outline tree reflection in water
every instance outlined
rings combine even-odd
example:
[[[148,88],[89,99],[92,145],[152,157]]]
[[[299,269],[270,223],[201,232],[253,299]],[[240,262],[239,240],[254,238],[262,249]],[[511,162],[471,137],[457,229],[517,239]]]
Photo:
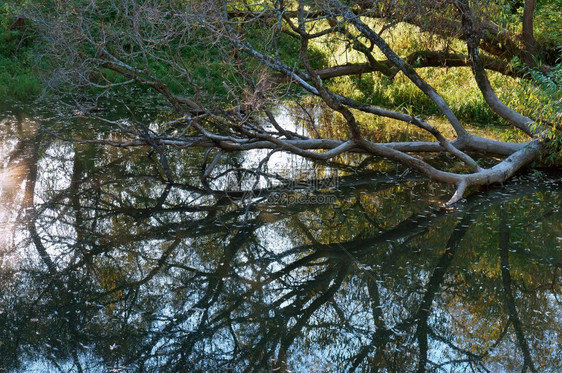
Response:
[[[148,371],[271,371],[449,371],[455,369],[481,371],[559,371],[562,367],[560,345],[562,237],[559,182],[533,183],[533,177],[521,177],[504,187],[474,196],[453,210],[440,209],[429,199],[444,192],[423,179],[391,177],[384,173],[341,177],[338,190],[316,191],[336,195],[336,205],[277,205],[266,202],[271,189],[243,201],[240,190],[224,195],[199,180],[201,172],[189,167],[204,155],[184,154],[148,154],[143,151],[55,141],[30,121],[9,116],[2,124],[2,202],[0,341],[1,370]],[[234,156],[221,170],[238,162]]]

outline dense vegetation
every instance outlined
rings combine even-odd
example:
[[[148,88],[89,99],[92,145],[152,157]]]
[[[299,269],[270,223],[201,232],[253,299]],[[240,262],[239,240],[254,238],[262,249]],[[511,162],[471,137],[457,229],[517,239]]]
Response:
[[[549,74],[542,74],[536,70],[530,70],[515,79],[499,74],[492,75],[493,86],[501,87],[500,97],[513,107],[528,114],[540,112],[542,118],[554,120],[556,113],[561,111],[560,99],[562,66],[559,59],[562,46],[562,16],[558,10],[562,5],[560,0],[538,2],[535,18],[535,37],[548,48],[549,60],[555,63]],[[46,84],[49,73],[57,67],[44,62],[41,70],[37,65],[41,56],[40,41],[32,22],[20,18],[24,9],[6,2],[0,6],[0,95],[20,99],[36,98]],[[330,84],[342,87],[357,97],[366,98],[375,104],[390,107],[404,107],[411,111],[415,108],[422,115],[435,115],[439,113],[437,107],[410,82],[399,74],[393,82],[366,74],[332,79]],[[422,76],[443,95],[460,118],[469,123],[498,123],[502,120],[489,109],[474,83],[469,69],[455,68],[444,71],[436,67],[428,67],[421,72]],[[217,60],[218,50],[193,48],[184,51],[183,58],[194,65],[193,76],[204,90],[215,92],[220,99],[226,100],[228,96],[223,83],[225,65]],[[410,53],[434,42],[429,34],[419,34],[417,28],[402,24],[394,28],[393,45],[403,48],[403,53]],[[524,2],[504,1],[500,9],[496,9],[496,21],[502,26],[514,32],[518,31]],[[327,64],[328,51],[319,47],[312,59],[317,67]],[[295,50],[298,46],[290,40],[281,49],[284,58],[294,57],[292,63],[297,61]],[[174,93],[184,93],[186,86],[169,75],[165,80]],[[151,61],[153,70],[167,70],[165,65]],[[522,65],[518,58],[511,60],[511,69],[516,70]],[[344,58],[351,58],[348,52]]]
[[[37,62],[36,47],[33,42],[37,40],[28,26],[18,21],[17,12],[7,3],[0,4],[0,97],[9,97],[17,99],[25,99],[36,98],[41,91],[40,74],[36,66]]]

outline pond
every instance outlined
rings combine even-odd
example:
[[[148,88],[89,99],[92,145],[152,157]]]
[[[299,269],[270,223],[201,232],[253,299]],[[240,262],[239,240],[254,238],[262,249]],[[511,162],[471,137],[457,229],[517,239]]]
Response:
[[[71,127],[75,138],[116,139],[120,135],[103,131],[102,125],[84,117],[62,124],[52,119],[56,114],[11,104],[0,112],[0,371],[154,372],[241,371],[338,372],[356,371],[408,372],[413,371],[562,371],[562,184],[560,174],[536,173],[521,174],[505,184],[474,193],[453,208],[441,207],[453,190],[390,164],[353,172],[340,165],[318,165],[278,153],[272,158],[269,179],[251,174],[248,167],[259,155],[225,155],[210,181],[201,182],[204,150],[167,149],[164,168],[162,154],[150,149],[113,147],[89,142],[68,142],[53,135],[52,128]],[[253,181],[259,192],[245,192]]]

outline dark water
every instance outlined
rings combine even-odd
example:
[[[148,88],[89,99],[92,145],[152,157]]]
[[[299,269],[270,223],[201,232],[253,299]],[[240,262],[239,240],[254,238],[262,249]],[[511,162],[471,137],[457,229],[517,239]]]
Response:
[[[453,209],[440,208],[453,190],[389,166],[382,172],[343,173],[276,154],[275,171],[297,172],[304,182],[281,185],[284,174],[270,184],[278,187],[273,192],[262,179],[260,193],[243,193],[248,181],[245,171],[226,172],[233,164],[243,168],[256,157],[226,156],[209,185],[200,182],[203,151],[129,149],[61,141],[52,136],[49,119],[27,116],[23,110],[3,110],[0,133],[0,371],[168,372],[185,371],[384,371],[393,372],[430,371],[523,371],[562,372],[562,223],[560,174],[522,174],[507,184],[475,193]],[[90,138],[118,140],[119,136],[92,132],[92,122],[82,118],[72,123]],[[162,153],[170,167],[163,167]],[[228,186],[230,194],[218,192]]]

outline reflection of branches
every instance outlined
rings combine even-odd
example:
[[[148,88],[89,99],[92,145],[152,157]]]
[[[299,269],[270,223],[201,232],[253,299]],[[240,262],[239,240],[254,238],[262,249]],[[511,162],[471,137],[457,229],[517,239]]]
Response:
[[[532,372],[536,372],[527,341],[523,330],[523,326],[518,314],[512,289],[512,283],[509,264],[509,247],[510,231],[507,226],[505,212],[500,209],[499,238],[500,263],[506,307],[508,311],[512,325],[513,325],[519,346],[523,354],[524,360],[523,372],[529,368]]]
[[[68,319],[67,327],[70,333],[70,338],[77,340],[81,340],[81,334],[78,329],[79,321],[78,308],[78,301],[74,295],[74,288],[76,285],[72,275],[66,284],[59,276],[59,271],[43,243],[37,228],[39,215],[35,207],[35,199],[38,174],[39,149],[42,145],[42,136],[40,135],[29,141],[31,148],[31,156],[29,160],[29,166],[25,188],[25,193],[24,200],[22,205],[26,211],[25,218],[27,222],[26,226],[28,230],[35,248],[48,270],[48,275],[53,278],[51,286],[61,289],[60,293],[56,295],[60,300],[59,307],[65,309]],[[83,369],[75,346],[71,346],[69,352],[72,357],[77,372],[82,373]]]
[[[371,306],[372,314],[376,330],[372,335],[371,342],[367,345],[362,346],[358,353],[353,358],[350,367],[350,371],[355,371],[373,349],[375,349],[375,363],[377,367],[382,367],[386,364],[383,349],[384,345],[388,342],[389,338],[392,333],[385,325],[383,320],[384,320],[377,281],[373,278],[370,275],[367,280],[368,289],[371,300]]]
[[[473,215],[467,212],[463,218],[455,227],[445,247],[445,251],[437,263],[427,285],[422,301],[416,314],[417,324],[416,335],[420,352],[418,364],[418,372],[425,372],[428,361],[428,318],[431,312],[432,304],[442,285],[448,268],[452,261],[460,242],[466,233],[470,225],[469,223]]]
[[[324,274],[336,272],[336,276],[330,279],[331,284],[327,288],[324,286],[325,290],[318,296],[317,296],[307,308],[301,310],[298,306],[299,305],[291,307],[292,312],[285,316],[286,318],[291,317],[291,313],[296,317],[296,324],[282,336],[277,359],[277,366],[281,367],[284,372],[287,366],[287,353],[289,348],[292,344],[297,335],[301,333],[310,317],[322,306],[329,300],[330,300],[340,287],[348,271],[348,262],[344,261],[339,261],[337,268],[328,268]],[[298,318],[294,313],[298,311]],[[311,294],[307,292],[303,294]],[[327,281],[324,285],[330,282]]]
[[[163,341],[169,340],[171,335],[181,332],[188,321],[196,313],[200,312],[199,320],[194,331],[182,336],[177,342],[178,348],[169,352],[169,364],[162,367],[171,370],[185,369],[193,364],[191,351],[200,340],[211,337],[229,318],[232,310],[238,307],[243,298],[233,303],[225,310],[214,315],[210,315],[210,309],[214,307],[223,291],[225,280],[232,271],[233,261],[238,250],[251,238],[252,226],[248,225],[245,229],[240,229],[230,241],[220,259],[220,263],[214,272],[206,274],[199,271],[198,275],[203,279],[198,283],[206,282],[206,289],[197,302],[185,312],[181,314],[177,314],[146,343],[139,352],[138,356],[131,358],[129,364],[142,357],[149,358],[152,349]],[[166,347],[164,346],[159,349],[166,355]]]
[[[430,317],[439,296],[447,292],[444,287],[450,265],[460,241],[477,213],[486,213],[491,206],[526,193],[515,189],[509,194],[493,191],[484,196],[470,198],[456,210],[411,208],[401,212],[405,217],[383,231],[374,223],[378,211],[360,196],[366,192],[394,195],[388,206],[401,204],[404,194],[392,193],[397,179],[382,176],[365,179],[342,178],[341,192],[334,192],[342,203],[341,208],[329,209],[316,206],[275,206],[253,202],[247,206],[227,202],[222,196],[199,187],[198,178],[184,175],[171,184],[142,170],[117,176],[108,168],[79,169],[83,165],[77,164],[72,169],[71,185],[37,207],[34,215],[38,232],[55,231],[43,244],[60,243],[65,248],[52,271],[39,271],[26,290],[38,288],[43,291],[30,308],[41,314],[41,325],[52,318],[60,322],[72,321],[72,341],[64,339],[73,355],[83,359],[81,342],[95,344],[92,354],[107,366],[118,360],[120,364],[137,370],[221,370],[231,364],[233,369],[250,371],[274,366],[289,367],[293,352],[308,338],[317,349],[335,344],[330,333],[353,335],[354,340],[339,363],[353,370],[370,363],[396,370],[411,370],[417,351],[412,333],[416,334],[420,355],[419,365],[429,368],[431,341],[444,342],[461,356],[435,365],[478,362],[480,357],[436,331]],[[412,257],[409,248],[432,229],[462,215],[462,219],[445,241],[436,242],[437,247],[447,247],[430,271],[429,281],[421,290],[419,285],[426,269],[407,262],[415,280],[395,278],[389,269],[405,263],[399,260]],[[286,228],[281,234],[293,247],[279,248],[275,238],[261,242],[260,234],[278,226]],[[346,298],[351,290],[369,294],[364,298]],[[111,343],[124,345],[112,353],[106,351]],[[53,338],[70,329],[53,328]],[[395,346],[410,348],[412,352],[396,353]],[[53,213],[60,219],[39,219]],[[58,318],[52,315],[52,309],[65,316]],[[393,312],[401,307],[415,311]],[[372,214],[373,220],[364,219],[365,214]],[[392,298],[406,299],[403,305]],[[504,338],[504,331],[492,348]]]

